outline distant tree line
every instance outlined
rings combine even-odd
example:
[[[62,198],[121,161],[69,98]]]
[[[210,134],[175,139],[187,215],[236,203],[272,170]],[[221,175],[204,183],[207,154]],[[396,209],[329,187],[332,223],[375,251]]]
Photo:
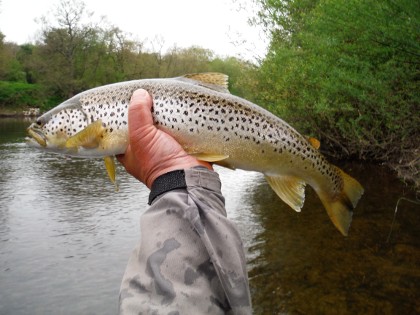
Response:
[[[86,10],[85,3],[77,0],[63,0],[56,7],[52,16],[41,18],[42,29],[39,38],[35,44],[18,45],[14,43],[4,41],[4,35],[0,33],[0,107],[20,107],[30,105],[46,109],[84,90],[109,83],[135,79],[179,76],[188,73],[211,71],[224,72],[230,76],[231,91],[243,95],[247,93],[240,82],[250,78],[244,73],[255,68],[251,63],[232,57],[218,57],[210,50],[198,47],[182,48],[173,47],[167,51],[163,51],[164,41],[159,38],[153,39],[153,50],[146,49],[141,41],[131,39],[130,35],[111,25],[103,19],[95,23],[92,18],[92,14]]]

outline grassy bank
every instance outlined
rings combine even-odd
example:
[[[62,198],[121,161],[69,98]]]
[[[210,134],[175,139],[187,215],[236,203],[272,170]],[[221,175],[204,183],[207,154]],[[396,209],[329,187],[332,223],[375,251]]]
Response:
[[[0,81],[0,117],[27,116],[35,116],[39,114],[32,109],[38,108],[42,112],[53,107],[61,101],[45,92],[45,87],[39,84],[31,84],[23,82],[4,81]],[[29,110],[32,113],[28,113]]]

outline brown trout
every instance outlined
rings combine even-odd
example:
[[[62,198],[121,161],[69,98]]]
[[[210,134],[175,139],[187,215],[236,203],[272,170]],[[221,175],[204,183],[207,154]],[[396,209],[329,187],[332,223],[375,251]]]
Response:
[[[343,235],[347,235],[352,217],[352,211],[363,193],[363,188],[357,181],[338,168],[330,164],[318,150],[316,143],[299,134],[296,130],[281,119],[264,109],[244,99],[230,94],[227,88],[227,76],[216,73],[203,73],[168,79],[147,79],[124,82],[97,87],[74,96],[41,116],[28,129],[29,143],[47,150],[68,155],[82,157],[104,157],[111,180],[115,182],[115,166],[112,156],[124,153],[128,143],[128,125],[127,115],[130,98],[135,90],[141,88],[146,90],[152,95],[153,101],[152,113],[155,125],[175,138],[188,153],[200,159],[233,169],[239,168],[263,173],[269,184],[281,199],[296,211],[300,211],[303,205],[305,196],[305,185],[309,184],[317,193],[333,223]]]

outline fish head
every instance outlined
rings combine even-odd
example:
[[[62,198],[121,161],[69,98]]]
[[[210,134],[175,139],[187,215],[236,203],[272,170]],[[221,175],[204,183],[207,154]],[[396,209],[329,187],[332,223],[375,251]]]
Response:
[[[118,108],[119,104],[109,105],[105,105],[111,101],[113,93],[106,94],[101,90],[98,92],[84,92],[73,97],[47,112],[38,118],[27,129],[28,136],[27,142],[30,146],[34,146],[51,152],[80,157],[102,157],[115,155],[124,153],[128,144],[127,113],[128,100],[124,100],[126,105],[122,105]],[[103,99],[99,98],[101,94],[105,94],[107,98]]]
[[[66,142],[72,137],[87,126],[87,118],[80,105],[78,98],[73,98],[63,103],[39,117],[27,129],[28,136],[27,141],[29,145],[61,153],[67,153]]]

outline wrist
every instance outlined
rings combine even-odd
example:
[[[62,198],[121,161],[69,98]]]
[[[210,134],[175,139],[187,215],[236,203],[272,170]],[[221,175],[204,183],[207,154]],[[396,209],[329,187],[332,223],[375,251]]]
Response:
[[[185,169],[179,169],[177,170],[173,170],[163,174],[157,177],[152,184],[150,188],[150,191],[148,203],[150,206],[154,200],[159,196],[163,194],[172,190],[179,189],[186,189],[187,185],[185,177]],[[192,168],[200,168],[212,170],[213,169],[202,165],[197,165]]]
[[[186,161],[182,163],[178,163],[165,167],[161,167],[156,171],[149,175],[147,179],[144,182],[149,189],[152,189],[152,186],[156,179],[163,175],[173,171],[189,169],[198,166],[202,166],[210,170],[214,170],[211,164],[207,162],[196,160],[195,157],[193,161]]]

